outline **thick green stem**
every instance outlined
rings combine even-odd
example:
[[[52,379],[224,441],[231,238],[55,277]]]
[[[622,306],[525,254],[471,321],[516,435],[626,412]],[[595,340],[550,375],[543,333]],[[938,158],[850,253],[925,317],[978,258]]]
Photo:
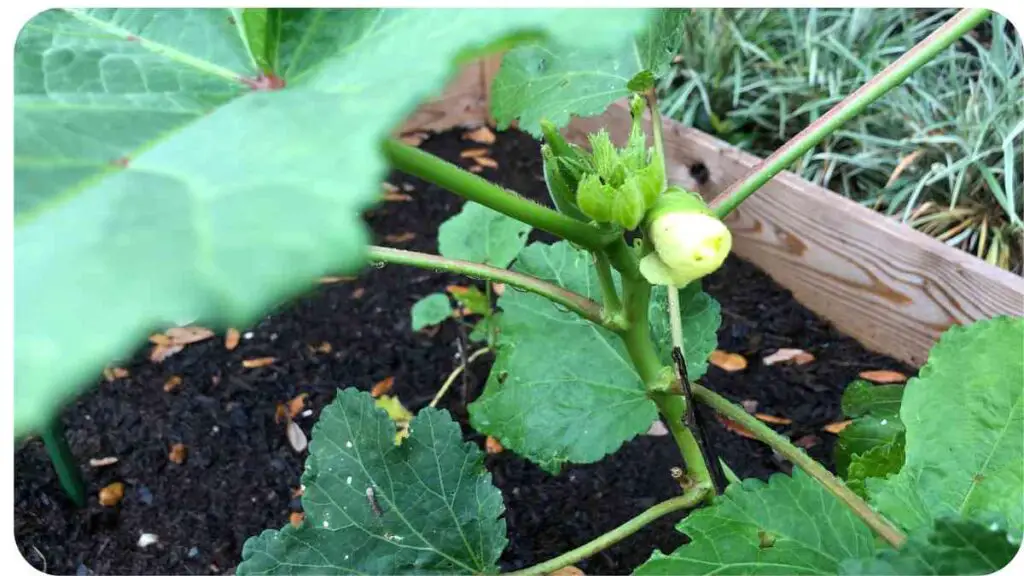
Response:
[[[686,411],[686,405],[682,396],[663,394],[655,394],[653,398],[659,410],[664,416],[668,427],[682,454],[688,475],[697,482],[713,486],[713,480],[699,444],[693,433],[684,423]],[[709,499],[714,497],[714,489],[705,496]]]
[[[880,97],[904,81],[907,77],[988,17],[990,11],[983,9],[964,9],[853,93],[811,124],[751,170],[749,174],[731,186],[709,204],[719,218],[723,218],[733,211],[739,204],[849,120],[859,114]]]
[[[901,547],[906,540],[906,535],[875,511],[871,507],[824,467],[784,437],[750,414],[743,408],[702,386],[694,384],[692,388],[695,398],[729,419],[741,425],[759,440],[769,445],[783,456],[798,466],[819,482],[831,493],[846,505],[873,530],[895,548]]]
[[[662,502],[650,508],[622,525],[575,549],[550,560],[522,570],[510,573],[516,576],[530,576],[548,574],[598,553],[621,541],[650,523],[666,515],[679,510],[692,508],[701,504],[711,490],[708,485],[698,485],[688,493]]]
[[[595,266],[597,273],[602,296],[603,305],[608,315],[615,315],[621,313],[622,309],[622,305],[619,299],[612,275],[608,257],[603,251],[594,252]]]
[[[76,461],[65,438],[63,426],[59,418],[55,417],[48,426],[43,429],[40,434],[59,481],[63,489],[76,506],[83,507],[86,503],[85,486]]]
[[[632,248],[626,243],[625,239],[620,236],[616,241],[612,243],[605,249],[610,263],[621,275],[624,281],[627,279],[640,280],[640,275],[637,257]]]
[[[615,240],[620,234],[601,231],[592,226],[519,196],[457,166],[421,150],[394,140],[386,140],[383,146],[383,151],[389,162],[394,168],[442,187],[460,196],[488,207],[535,227],[554,234],[591,250],[599,250]]]
[[[624,310],[628,328],[621,335],[629,355],[642,381],[648,389],[656,388],[661,380],[662,365],[650,336],[650,331],[648,317],[648,310],[651,287],[644,279],[637,280],[623,279],[623,293],[625,304]]]
[[[611,318],[603,314],[600,306],[595,302],[576,293],[526,274],[472,262],[445,258],[440,256],[384,247],[371,246],[368,251],[369,259],[377,262],[402,264],[442,272],[454,272],[481,279],[497,281],[538,294],[566,307],[589,321],[614,331],[622,330],[623,326],[619,325]]]

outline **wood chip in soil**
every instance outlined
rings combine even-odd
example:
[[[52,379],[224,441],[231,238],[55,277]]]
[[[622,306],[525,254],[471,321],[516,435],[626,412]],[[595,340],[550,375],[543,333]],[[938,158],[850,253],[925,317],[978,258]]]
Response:
[[[869,371],[864,371],[859,373],[859,377],[872,382],[882,384],[902,383],[906,381],[907,377],[902,373],[889,370],[871,370]]]

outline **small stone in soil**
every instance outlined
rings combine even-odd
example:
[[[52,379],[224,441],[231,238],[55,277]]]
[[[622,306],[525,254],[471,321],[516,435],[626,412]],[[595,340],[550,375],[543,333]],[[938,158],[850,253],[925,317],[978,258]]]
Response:
[[[187,554],[188,558],[193,559],[199,556],[199,550],[197,547],[193,547],[191,548],[190,548]]]
[[[138,547],[139,547],[144,549],[156,543],[159,539],[157,535],[148,533],[142,533],[137,543]]]
[[[136,494],[140,502],[145,505],[151,505],[153,501],[153,495],[149,488],[143,485],[138,485],[136,488]]]

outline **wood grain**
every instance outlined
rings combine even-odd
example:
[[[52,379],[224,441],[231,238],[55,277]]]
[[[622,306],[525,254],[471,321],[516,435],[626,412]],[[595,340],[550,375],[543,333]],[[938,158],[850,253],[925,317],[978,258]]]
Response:
[[[467,64],[450,83],[439,97],[423,104],[404,122],[395,134],[399,135],[415,132],[441,132],[457,126],[478,126],[488,121],[488,98],[484,88],[485,69],[483,60]]]
[[[786,171],[746,201],[726,220],[734,236],[734,252],[766,272],[795,295],[797,300],[869,348],[915,365],[921,365],[940,334],[949,326],[1001,315],[1024,316],[1024,279],[996,267]],[[761,160],[702,132],[668,119],[663,121],[669,180],[696,191],[709,200],[752,168]],[[612,106],[603,116],[575,120],[565,131],[570,141],[585,142],[584,134],[605,125],[617,142],[625,142],[630,122],[627,105],[623,101]]]

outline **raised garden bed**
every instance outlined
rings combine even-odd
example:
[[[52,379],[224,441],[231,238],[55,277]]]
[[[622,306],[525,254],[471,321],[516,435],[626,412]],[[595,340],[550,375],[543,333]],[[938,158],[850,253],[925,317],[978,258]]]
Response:
[[[17,451],[15,463],[15,532],[19,550],[32,565],[52,573],[227,573],[239,562],[243,541],[264,529],[280,527],[299,506],[294,495],[306,456],[293,451],[275,417],[276,406],[304,392],[311,415],[297,420],[307,433],[340,386],[367,390],[384,378],[395,377],[394,393],[413,411],[425,406],[456,364],[458,330],[450,320],[435,334],[411,332],[409,309],[418,298],[465,279],[397,266],[367,269],[357,280],[327,284],[246,330],[236,350],[226,351],[223,335],[188,347],[157,365],[147,359],[148,346],[127,366],[129,377],[102,383],[63,412],[69,440],[91,492],[88,507],[77,511],[64,497],[40,442],[31,441]],[[864,369],[892,369],[912,376],[914,368],[868,350],[804,308],[786,291],[749,263],[733,257],[703,285],[723,306],[718,348],[746,356],[748,368],[731,374],[712,366],[703,382],[735,401],[756,401],[756,412],[792,419],[793,424],[775,427],[805,445],[812,456],[830,465],[834,436],[821,428],[842,418],[839,405],[842,389]],[[510,545],[502,557],[503,569],[519,568],[545,560],[600,535],[664,498],[679,494],[668,468],[679,463],[678,451],[669,437],[640,436],[598,464],[570,467],[555,477],[509,452],[487,456],[487,465],[505,499]],[[462,199],[415,179],[396,174],[389,180],[412,199],[383,203],[367,217],[380,244],[436,253],[438,225],[461,207]],[[499,168],[485,170],[482,175],[547,204],[536,140],[516,131],[507,131],[489,149]],[[623,573],[645,560],[655,546],[670,551],[685,540],[672,526],[682,513],[666,517],[629,539],[579,565],[587,573]],[[729,431],[707,411],[713,444],[737,474],[762,478],[789,468],[764,445]],[[458,152],[478,144],[464,140],[459,129],[428,138],[421,147],[446,159],[468,165]],[[806,365],[763,365],[761,359],[779,348],[801,348],[816,358]],[[467,438],[483,445],[484,439],[467,425],[460,384],[441,403],[459,419]],[[126,496],[117,508],[99,506],[96,491],[115,480],[126,483]],[[478,395],[492,359],[486,355],[471,367],[467,388],[471,399]],[[187,459],[180,465],[168,461],[169,446],[180,442],[187,446]],[[244,358],[275,357],[273,365],[243,369]],[[117,456],[118,463],[100,469],[88,466],[89,459]],[[143,533],[155,534],[160,540],[143,550],[136,544]],[[169,393],[163,387],[172,376],[180,376],[183,384]]]

